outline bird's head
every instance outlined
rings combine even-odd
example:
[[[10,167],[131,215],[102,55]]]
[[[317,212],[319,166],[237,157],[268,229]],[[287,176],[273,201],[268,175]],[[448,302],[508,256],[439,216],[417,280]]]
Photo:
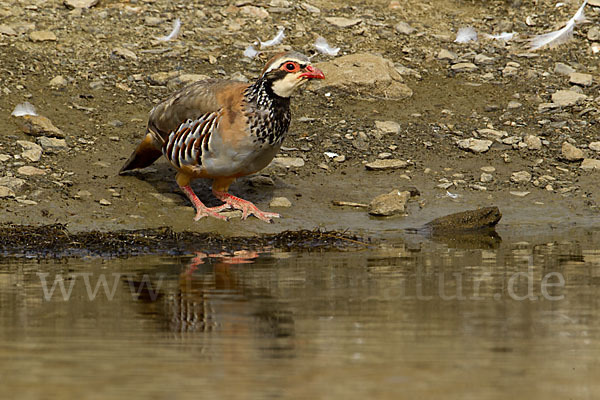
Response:
[[[261,76],[270,86],[275,95],[286,98],[290,97],[294,90],[311,79],[325,79],[323,72],[317,68],[311,65],[309,58],[299,52],[289,51],[274,56],[265,66],[262,72]]]

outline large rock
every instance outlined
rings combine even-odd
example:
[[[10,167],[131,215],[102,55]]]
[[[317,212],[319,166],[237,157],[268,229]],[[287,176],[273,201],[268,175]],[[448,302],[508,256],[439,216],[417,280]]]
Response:
[[[95,6],[98,2],[100,0],[64,0],[64,4],[67,8],[71,9],[78,8],[89,8]]]
[[[318,8],[308,3],[301,3],[300,6],[303,9],[308,12],[312,14],[320,14],[321,10]]]
[[[41,147],[45,152],[52,153],[68,149],[68,145],[64,139],[51,138],[43,136],[38,138],[38,142]]]
[[[247,6],[242,6],[240,9],[241,14],[259,19],[265,19],[269,17],[269,12],[263,8],[250,5],[245,5]]]
[[[600,141],[595,141],[597,142],[591,142],[588,147],[590,148],[588,149],[598,152],[600,152]]]
[[[495,58],[487,56],[483,54],[477,54],[474,58],[474,63],[477,65],[490,65],[494,64],[495,60]]]
[[[586,95],[569,90],[560,90],[552,94],[552,102],[559,105],[559,106],[564,107],[573,106],[581,102],[586,99],[588,99]]]
[[[9,188],[4,186],[0,186],[0,198],[15,197],[15,193]]]
[[[526,183],[531,181],[532,177],[531,173],[527,171],[519,171],[511,174],[510,180],[515,183]]]
[[[503,216],[497,206],[488,207],[451,214],[431,221],[423,226],[424,230],[439,234],[441,233],[460,232],[474,231],[494,228]]]
[[[459,58],[457,54],[446,49],[441,49],[437,55],[437,59],[440,60],[453,61]]]
[[[356,18],[348,19],[350,18],[338,17],[326,17],[325,20],[336,27],[345,28],[351,27],[360,24],[362,21],[362,19]]]
[[[585,158],[580,166],[581,169],[588,170],[600,170],[600,160]]]
[[[574,72],[575,72],[575,69],[568,65],[560,62],[559,62],[555,64],[554,71],[556,73],[564,75],[569,75]]]
[[[306,162],[302,158],[296,157],[275,157],[271,163],[271,167],[288,168],[300,168],[304,166]]]
[[[508,132],[502,130],[498,130],[486,128],[482,128],[484,129],[478,129],[477,132],[482,136],[493,139],[499,142],[501,142],[503,138],[504,138],[508,136]]]
[[[29,37],[31,41],[36,42],[52,41],[56,41],[57,39],[56,35],[53,32],[49,31],[34,31],[30,33]]]
[[[59,75],[55,77],[49,82],[50,87],[56,88],[63,87],[67,85],[67,81],[66,80],[62,75]]]
[[[41,175],[45,175],[47,171],[31,166],[23,166],[19,168],[18,168],[17,172],[20,174],[27,176]]]
[[[600,28],[596,27],[598,26],[593,26],[588,30],[587,35],[588,40],[593,41],[600,41]],[[600,3],[600,0],[597,1]],[[599,5],[600,7],[600,4],[598,4]]]
[[[329,62],[316,64],[318,68],[322,69],[327,78],[314,83],[317,89],[335,88],[354,93],[358,92],[361,96],[383,98],[393,100],[397,100],[411,97],[413,93],[411,89],[402,82],[402,77],[396,70],[392,61],[372,54],[358,53],[337,58]]]
[[[166,85],[168,81],[172,79],[177,77],[179,75],[179,71],[160,71],[152,74],[147,77],[147,81],[152,85]]]
[[[483,153],[489,150],[493,143],[491,140],[486,140],[471,138],[467,139],[459,140],[457,143],[460,149],[470,151],[476,153]]]
[[[567,142],[563,142],[562,146],[561,151],[562,158],[569,161],[579,161],[584,159],[584,152],[580,149]]]
[[[35,143],[29,141],[21,140],[16,141],[24,150],[21,156],[26,159],[30,161],[35,162],[39,161],[42,155],[42,147]]]
[[[0,186],[6,187],[15,192],[19,192],[22,189],[26,182],[24,179],[17,178],[13,176],[3,176],[5,177],[0,177]]]
[[[369,214],[377,216],[389,216],[399,214],[405,212],[406,204],[411,196],[411,191],[403,191],[395,190],[387,194],[380,195],[373,199],[369,205],[368,210]]]
[[[406,35],[411,35],[416,30],[406,22],[400,22],[394,26],[394,29],[399,33]]]
[[[17,32],[11,27],[7,25],[2,24],[1,26],[0,24],[0,33],[1,35],[12,36],[17,36]]]
[[[292,205],[290,201],[290,200],[285,197],[274,197],[270,202],[269,207],[274,207],[272,208],[281,207],[291,207]]]
[[[274,180],[269,176],[262,175],[258,175],[252,177],[248,179],[250,185],[254,187],[270,186],[274,186],[275,184]]]
[[[375,121],[375,126],[377,130],[383,134],[397,134],[399,133],[401,128],[400,124],[394,121]]]
[[[137,60],[137,55],[132,51],[131,50],[120,47],[115,47],[112,51],[113,54],[124,59],[135,60],[133,61]]]
[[[27,115],[22,117],[24,121],[23,126],[23,131],[27,134],[33,136],[52,136],[62,138],[65,136],[63,132],[53,124],[51,120],[46,117],[42,116],[37,116]]]
[[[576,85],[583,86],[591,86],[593,82],[593,76],[590,74],[574,72],[569,75],[569,82]]]
[[[379,171],[384,170],[389,170],[405,168],[408,166],[408,162],[406,161],[395,159],[381,159],[365,164],[366,169],[369,170]]]
[[[478,69],[478,68],[475,64],[468,62],[463,62],[455,64],[451,65],[451,70],[455,72],[472,72]]]
[[[541,139],[537,136],[533,135],[527,135],[524,141],[527,146],[528,149],[533,150],[540,150],[542,147],[542,143]]]

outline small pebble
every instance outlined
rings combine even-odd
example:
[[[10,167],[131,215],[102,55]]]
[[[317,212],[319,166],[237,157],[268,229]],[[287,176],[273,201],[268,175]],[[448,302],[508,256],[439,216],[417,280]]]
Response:
[[[274,197],[270,202],[269,206],[272,207],[290,207],[293,205],[292,204],[288,198],[284,197]]]

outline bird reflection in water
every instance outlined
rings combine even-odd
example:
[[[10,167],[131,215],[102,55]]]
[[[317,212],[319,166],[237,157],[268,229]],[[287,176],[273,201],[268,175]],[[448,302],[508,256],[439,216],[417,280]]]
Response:
[[[255,251],[240,250],[233,253],[224,252],[214,253],[196,252],[194,257],[179,276],[179,291],[168,304],[171,317],[169,330],[182,332],[199,330],[206,331],[212,330],[219,325],[215,318],[214,302],[221,302],[226,299],[233,300],[243,300],[243,290],[238,278],[229,266],[240,264],[251,264],[260,254]]]
[[[197,252],[177,277],[164,283],[159,297],[153,302],[148,301],[147,306],[163,321],[168,331],[180,338],[188,337],[202,333],[213,332],[225,337],[260,337],[268,340],[263,342],[264,350],[277,357],[285,356],[293,347],[293,342],[294,326],[292,312],[283,308],[283,303],[274,298],[269,288],[264,286],[264,268],[269,268],[265,262],[257,266],[256,262],[262,257],[268,260],[267,248],[259,251],[242,250],[233,252],[210,253],[206,252]],[[140,296],[141,301],[149,296]]]

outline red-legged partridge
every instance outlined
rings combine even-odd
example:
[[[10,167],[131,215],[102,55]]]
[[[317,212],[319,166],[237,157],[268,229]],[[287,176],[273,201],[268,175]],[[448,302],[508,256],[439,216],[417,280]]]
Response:
[[[244,219],[251,214],[262,220],[269,222],[279,214],[263,212],[250,202],[234,196],[228,193],[229,186],[237,178],[255,173],[266,167],[272,160],[279,150],[290,123],[290,95],[301,85],[312,79],[324,79],[324,73],[312,65],[307,57],[299,53],[291,51],[276,55],[267,63],[258,79],[252,84],[227,80],[207,80],[194,83],[176,92],[153,108],[150,112],[146,135],[119,173],[148,166],[163,154],[177,172],[176,181],[195,207],[197,212],[195,220],[208,216],[226,220],[218,211],[229,208],[242,210]],[[190,186],[190,182],[197,178],[213,179],[212,192],[223,204],[213,208],[206,207],[197,197]]]

